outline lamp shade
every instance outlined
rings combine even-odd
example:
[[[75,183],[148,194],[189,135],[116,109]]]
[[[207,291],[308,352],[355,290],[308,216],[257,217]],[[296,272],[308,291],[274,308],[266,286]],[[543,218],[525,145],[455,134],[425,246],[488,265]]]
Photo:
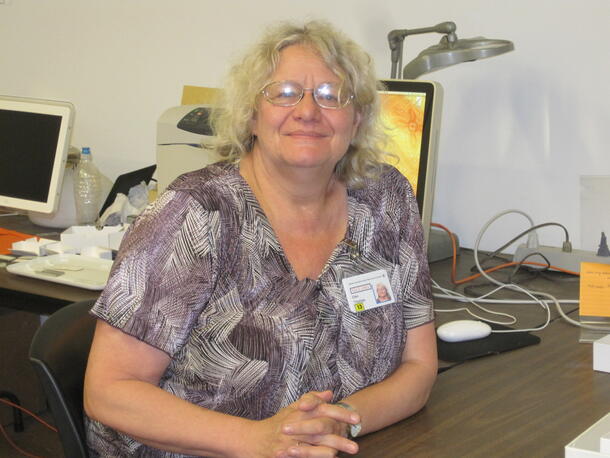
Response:
[[[446,67],[465,62],[496,56],[513,50],[514,46],[512,42],[507,40],[489,39],[482,37],[467,39],[458,39],[454,41],[449,41],[445,35],[439,43],[426,49],[404,67],[402,75],[404,79],[415,79],[424,74]]]

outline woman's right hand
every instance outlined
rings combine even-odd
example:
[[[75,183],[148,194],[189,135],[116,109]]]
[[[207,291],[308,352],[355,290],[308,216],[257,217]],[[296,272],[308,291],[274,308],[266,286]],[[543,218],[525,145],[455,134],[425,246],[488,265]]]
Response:
[[[330,403],[333,394],[329,391],[323,392],[310,392],[305,394],[298,400],[279,411],[274,416],[256,423],[249,438],[252,456],[281,458],[292,457],[335,457],[339,451],[353,454],[358,452],[357,443],[345,438],[346,424],[357,422],[358,418],[353,418],[354,413]]]

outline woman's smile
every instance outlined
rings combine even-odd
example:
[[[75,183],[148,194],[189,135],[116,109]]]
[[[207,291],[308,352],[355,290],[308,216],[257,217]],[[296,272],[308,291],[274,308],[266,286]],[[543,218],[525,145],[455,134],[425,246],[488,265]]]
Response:
[[[324,137],[327,135],[318,132],[308,131],[297,130],[289,133],[286,135],[297,136],[318,137]]]

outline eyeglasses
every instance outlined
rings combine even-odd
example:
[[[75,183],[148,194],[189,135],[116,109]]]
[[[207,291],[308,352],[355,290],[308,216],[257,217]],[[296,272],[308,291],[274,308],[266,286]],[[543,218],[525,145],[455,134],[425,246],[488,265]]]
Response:
[[[320,108],[335,109],[340,109],[346,106],[353,98],[353,94],[343,88],[343,84],[330,82],[322,83],[314,88],[304,88],[299,83],[292,81],[274,81],[265,85],[261,92],[267,101],[273,105],[286,107],[295,106],[301,101],[304,96],[305,91],[312,91],[314,100]]]

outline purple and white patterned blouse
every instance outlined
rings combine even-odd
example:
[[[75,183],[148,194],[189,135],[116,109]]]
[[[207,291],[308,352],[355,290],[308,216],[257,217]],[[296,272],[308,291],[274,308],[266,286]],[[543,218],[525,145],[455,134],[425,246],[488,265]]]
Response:
[[[194,404],[228,414],[254,419],[264,419],[311,390],[332,390],[336,401],[389,376],[400,364],[408,330],[433,320],[428,263],[416,201],[408,181],[394,168],[387,166],[379,180],[370,180],[363,189],[348,189],[348,227],[345,239],[355,243],[357,252],[346,243],[337,245],[318,279],[297,279],[263,211],[236,164],[221,163],[181,176],[134,222],[126,234],[107,285],[92,311],[95,316],[170,355],[171,361],[160,381],[160,387]],[[341,279],[381,269],[386,270],[396,302],[358,313],[349,310]],[[169,457],[178,455],[150,448],[93,420],[87,419],[88,442],[93,455]]]

